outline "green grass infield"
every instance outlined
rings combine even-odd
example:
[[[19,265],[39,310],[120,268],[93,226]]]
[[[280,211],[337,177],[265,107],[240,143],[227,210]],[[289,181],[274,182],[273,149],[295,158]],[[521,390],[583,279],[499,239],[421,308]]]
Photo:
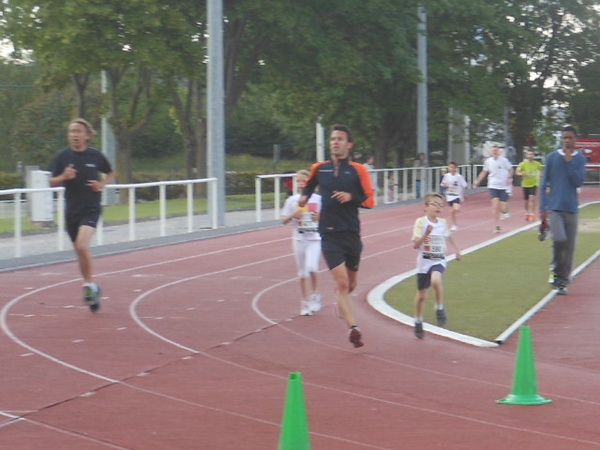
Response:
[[[486,340],[493,340],[549,293],[550,288],[548,282],[552,240],[539,241],[537,226],[463,256],[462,261],[450,261],[444,276],[444,298],[449,319],[447,329]],[[580,210],[578,238],[575,259],[575,268],[592,256],[600,249],[600,204],[592,204]],[[384,299],[393,308],[409,316],[414,316],[414,300],[416,292],[416,276],[412,276],[391,288],[385,294]],[[425,310],[425,321],[435,324],[434,291],[430,290]]]

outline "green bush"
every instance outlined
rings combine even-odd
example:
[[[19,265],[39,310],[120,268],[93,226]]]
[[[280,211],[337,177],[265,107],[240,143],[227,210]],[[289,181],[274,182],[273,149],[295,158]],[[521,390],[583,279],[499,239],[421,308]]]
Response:
[[[24,186],[24,181],[22,176],[16,173],[0,172],[0,190],[9,189],[20,188]]]
[[[181,175],[175,176],[171,175],[162,176],[156,173],[137,172],[134,176],[134,183],[144,183],[162,181],[169,181],[182,180],[184,179]],[[151,201],[159,199],[159,189],[158,185],[153,187],[145,187],[136,189],[136,199],[143,201]],[[179,185],[168,185],[166,188],[166,195],[167,199],[172,199],[185,197],[186,193],[186,188],[184,184]]]
[[[0,190],[12,189],[19,188],[23,187],[24,183],[23,177],[19,174],[15,173],[0,172]],[[10,195],[11,196],[0,196],[0,200],[12,200],[14,196]]]

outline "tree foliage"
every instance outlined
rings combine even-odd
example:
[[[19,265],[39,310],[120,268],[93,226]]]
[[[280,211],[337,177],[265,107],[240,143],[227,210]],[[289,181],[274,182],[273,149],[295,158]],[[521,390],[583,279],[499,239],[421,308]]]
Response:
[[[237,139],[230,139],[231,146],[260,148],[266,154],[275,143],[284,143],[299,153],[306,153],[314,139],[314,124],[320,117],[323,123],[344,122],[357,130],[358,148],[362,153],[375,153],[378,162],[400,164],[415,154],[417,84],[422,77],[417,68],[417,5],[422,4],[427,10],[430,145],[445,148],[450,109],[469,115],[475,125],[488,120],[501,122],[506,107],[514,112],[511,129],[517,149],[521,147],[540,123],[542,108],[572,100],[582,106],[584,102],[572,94],[586,74],[585,68],[600,54],[599,13],[594,0],[451,0],[330,0],[232,0],[225,2],[224,32],[225,54],[225,114]],[[205,175],[206,153],[205,75],[207,23],[203,4],[189,0],[170,2],[162,0],[66,0],[42,3],[35,0],[4,0],[0,5],[2,32],[20,49],[29,50],[43,71],[40,84],[52,93],[72,83],[76,88],[79,114],[87,112],[91,86],[97,86],[101,69],[107,72],[111,88],[102,112],[108,112],[118,140],[122,182],[129,179],[135,148],[156,113],[175,124],[162,129],[180,132],[190,174]],[[581,95],[594,92],[587,87]],[[581,114],[590,114],[581,106]]]

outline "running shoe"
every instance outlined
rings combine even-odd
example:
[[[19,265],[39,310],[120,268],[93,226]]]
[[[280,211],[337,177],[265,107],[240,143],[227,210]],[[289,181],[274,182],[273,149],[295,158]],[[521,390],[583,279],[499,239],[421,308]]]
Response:
[[[311,309],[309,301],[302,301],[301,304],[301,310],[300,314],[303,316],[311,316],[313,313]]]
[[[349,331],[349,341],[353,344],[355,348],[359,348],[363,346],[364,345],[362,341],[361,342],[362,337],[361,333],[358,327],[356,326],[352,326]]]
[[[85,303],[89,306],[91,312],[97,312],[100,308],[100,302],[101,288],[97,285],[95,290],[92,286],[84,286],[84,299]]]
[[[415,322],[415,334],[418,339],[423,339],[424,335],[423,323],[421,322]]]
[[[508,220],[510,217],[510,213],[506,212],[504,213],[502,213],[502,220]]]
[[[560,295],[567,295],[568,291],[566,284],[562,283],[559,283],[557,287],[557,294]]]
[[[308,306],[312,314],[313,313],[320,311],[322,307],[321,298],[321,294],[315,293],[310,296],[310,298],[308,302]]]
[[[437,325],[441,327],[444,326],[447,322],[447,315],[446,317],[445,309],[437,309],[436,311]]]
[[[496,226],[495,229],[495,233],[497,233],[497,234],[501,233],[501,228],[500,226]]]
[[[452,225],[450,229],[451,232],[456,231],[460,228],[456,225]]]

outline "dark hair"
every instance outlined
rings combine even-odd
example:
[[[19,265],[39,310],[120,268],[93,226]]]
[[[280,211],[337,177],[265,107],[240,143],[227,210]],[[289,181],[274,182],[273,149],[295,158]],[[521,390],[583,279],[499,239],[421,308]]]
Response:
[[[577,131],[575,127],[571,125],[567,125],[562,128],[562,132],[573,132],[577,137]]]
[[[336,124],[332,126],[332,131],[341,131],[346,133],[347,135],[348,141],[353,143],[354,142],[354,138],[353,133],[351,129],[345,125],[340,124]]]
[[[449,165],[453,165],[457,166],[456,162],[455,161],[451,161],[449,164]]]

